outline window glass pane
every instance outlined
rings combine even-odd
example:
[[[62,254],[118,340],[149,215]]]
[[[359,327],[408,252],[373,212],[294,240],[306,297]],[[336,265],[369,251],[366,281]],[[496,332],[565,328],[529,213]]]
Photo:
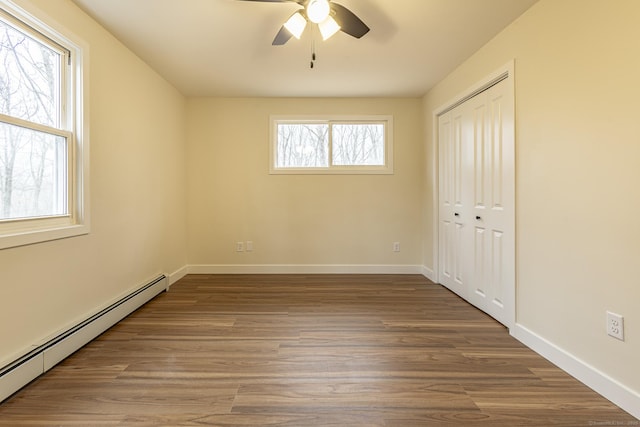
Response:
[[[60,127],[60,70],[61,55],[57,52],[0,20],[0,112],[18,118],[54,127]]]
[[[376,124],[371,124],[334,124],[332,127],[332,144],[333,164],[337,166],[355,166],[359,165],[372,166],[385,166],[385,157],[384,136],[385,134],[384,125],[380,123]]]
[[[67,140],[63,137],[40,132],[0,122],[0,220],[33,217],[64,215],[68,213],[67,202]]]
[[[277,124],[278,131],[276,167],[281,168],[326,167],[328,167],[328,138],[329,126],[326,124]]]

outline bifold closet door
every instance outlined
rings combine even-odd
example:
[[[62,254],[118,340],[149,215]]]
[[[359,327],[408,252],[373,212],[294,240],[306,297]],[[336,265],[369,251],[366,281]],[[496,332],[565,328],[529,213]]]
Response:
[[[510,326],[514,323],[515,303],[515,247],[513,98],[509,94],[507,81],[502,81],[439,117],[440,191],[439,195],[440,235],[440,282],[505,325]]]
[[[440,283],[460,295],[466,298],[466,284],[465,257],[463,253],[464,243],[467,239],[465,236],[467,224],[463,221],[466,217],[460,214],[464,211],[465,199],[462,194],[463,186],[462,168],[463,156],[462,142],[463,120],[464,119],[461,107],[439,117],[439,168],[440,172],[439,183],[439,261]]]

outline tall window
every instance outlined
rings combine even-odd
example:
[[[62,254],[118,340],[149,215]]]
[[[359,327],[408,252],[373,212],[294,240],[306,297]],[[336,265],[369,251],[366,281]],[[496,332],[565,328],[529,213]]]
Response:
[[[31,243],[85,233],[87,229],[87,212],[83,202],[85,198],[86,168],[85,164],[87,143],[82,132],[82,117],[81,56],[82,50],[48,28],[40,28],[26,13],[0,1],[0,105],[0,248]]]
[[[314,118],[306,119],[272,117],[271,160],[270,173],[392,173],[392,119],[387,116],[371,116],[358,118],[342,117],[327,119]]]

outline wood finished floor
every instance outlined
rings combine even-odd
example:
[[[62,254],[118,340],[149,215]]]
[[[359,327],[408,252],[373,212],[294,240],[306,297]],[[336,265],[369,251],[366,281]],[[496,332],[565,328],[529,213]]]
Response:
[[[164,293],[0,405],[0,425],[147,426],[207,425],[212,426],[375,426],[398,427],[427,426],[557,426],[640,425],[637,420],[513,339],[502,326],[452,293],[420,276],[336,275],[212,276],[187,276]]]

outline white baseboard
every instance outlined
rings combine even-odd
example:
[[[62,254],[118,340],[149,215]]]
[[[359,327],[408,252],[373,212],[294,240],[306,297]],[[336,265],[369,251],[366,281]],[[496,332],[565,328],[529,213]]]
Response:
[[[510,331],[511,335],[536,352],[598,393],[635,417],[640,419],[640,394],[612,378],[542,337],[536,334],[520,324],[516,324]]]
[[[184,277],[189,273],[189,266],[186,266],[186,265],[172,273],[168,274],[168,285],[167,290],[175,283]]]
[[[422,275],[429,279],[430,280],[435,283],[437,283],[435,276],[435,272],[431,269],[429,267],[423,266],[422,269]]]
[[[422,267],[415,265],[305,265],[270,265],[189,265],[188,270],[189,274],[422,274]]]

